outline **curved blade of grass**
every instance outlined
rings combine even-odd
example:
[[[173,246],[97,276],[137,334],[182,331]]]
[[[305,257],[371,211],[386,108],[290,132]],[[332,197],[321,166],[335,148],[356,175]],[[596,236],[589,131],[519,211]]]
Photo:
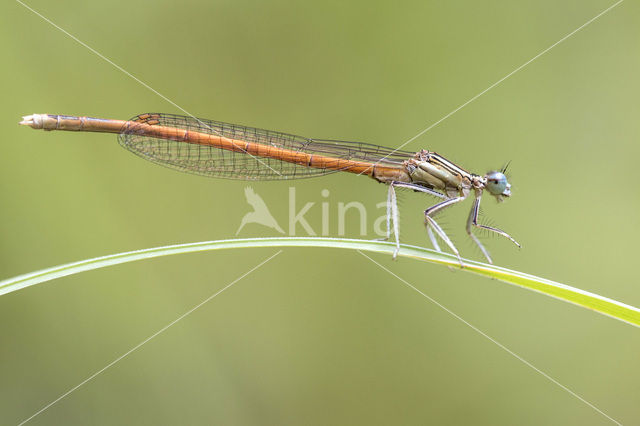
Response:
[[[211,250],[240,248],[289,247],[317,247],[338,248],[393,254],[395,245],[389,242],[351,239],[319,238],[299,238],[285,237],[275,238],[235,239],[181,244],[140,250],[99,257],[57,266],[0,281],[0,295],[58,278],[82,272],[134,261],[170,255]],[[534,291],[589,309],[635,326],[640,327],[640,309],[602,296],[542,278],[496,266],[464,259],[465,267],[461,270],[485,276]],[[418,246],[402,245],[398,255],[453,267],[460,268],[457,257]]]

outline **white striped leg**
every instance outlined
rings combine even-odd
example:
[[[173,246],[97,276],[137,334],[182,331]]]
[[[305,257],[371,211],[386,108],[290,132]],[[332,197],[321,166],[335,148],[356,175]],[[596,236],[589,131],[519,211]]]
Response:
[[[390,185],[388,192],[387,200],[386,205],[386,236],[383,238],[375,239],[381,241],[388,241],[391,236],[391,224],[392,204],[392,200],[395,200],[395,192],[392,185]]]
[[[399,232],[398,215],[397,200],[393,183],[392,182],[389,186],[387,201],[386,228],[387,228],[385,240],[389,240],[391,236],[391,227],[393,224],[393,232],[395,236],[396,247],[395,247],[392,258],[394,260],[396,259],[399,252]]]
[[[457,256],[461,266],[464,266],[458,250],[453,243],[442,229],[433,218],[432,215],[445,208],[464,200],[466,197],[458,197],[454,198],[451,198],[441,202],[425,210],[425,222],[428,231],[431,226],[435,232],[449,247],[456,256]],[[430,237],[432,241],[436,239],[431,232]],[[439,248],[436,242],[435,246],[437,251]]]
[[[394,181],[389,184],[389,188],[387,202],[387,216],[386,221],[387,227],[386,240],[390,239],[391,233],[391,224],[393,224],[393,229],[395,237],[396,247],[394,251],[393,258],[395,260],[400,249],[399,236],[399,226],[397,202],[395,187],[406,188],[436,196],[440,198],[446,198],[444,195],[434,190],[416,184]],[[435,246],[438,251],[439,248],[436,241]],[[436,239],[433,237],[432,242]]]
[[[494,232],[507,238],[520,248],[520,244],[505,232],[497,228],[479,224],[477,222],[479,212],[479,208],[482,195],[482,191],[476,191],[476,194],[474,202],[467,221],[466,232],[478,246],[489,263],[492,264],[492,260],[487,250],[479,240],[472,232],[472,226]]]
[[[428,236],[431,242],[434,249],[439,252],[443,252],[442,251],[436,238],[432,228],[431,226],[426,226]]]

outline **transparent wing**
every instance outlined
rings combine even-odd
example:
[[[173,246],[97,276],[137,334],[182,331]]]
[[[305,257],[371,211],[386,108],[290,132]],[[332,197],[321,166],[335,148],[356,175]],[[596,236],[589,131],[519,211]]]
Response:
[[[205,176],[247,180],[271,180],[305,178],[324,175],[338,171],[333,169],[313,168],[282,161],[277,158],[252,156],[244,152],[231,151],[215,147],[159,138],[136,133],[135,129],[123,131],[119,137],[120,144],[127,149],[148,160],[178,170]],[[364,143],[328,140],[317,140],[289,134],[210,120],[178,115],[158,113],[149,113],[133,117],[130,121],[198,132],[310,154],[327,156],[343,160],[355,160],[401,167],[403,161],[412,157],[414,153],[405,151],[395,151],[389,148]]]

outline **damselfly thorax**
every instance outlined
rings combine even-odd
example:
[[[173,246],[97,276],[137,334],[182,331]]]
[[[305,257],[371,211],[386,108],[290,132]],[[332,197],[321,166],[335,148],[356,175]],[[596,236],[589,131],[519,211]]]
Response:
[[[443,200],[423,211],[428,235],[435,249],[440,251],[437,235],[463,263],[459,251],[432,216],[473,194],[474,200],[466,225],[466,231],[491,263],[489,253],[472,232],[472,228],[480,228],[504,236],[519,246],[517,242],[501,229],[478,224],[478,214],[482,194],[485,189],[499,201],[511,195],[509,184],[503,170],[490,172],[482,176],[468,172],[434,152],[423,150],[416,153],[392,149],[366,143],[312,139],[285,133],[180,115],[149,113],[136,116],[129,120],[116,120],[60,115],[36,114],[24,117],[20,123],[36,129],[118,133],[121,146],[150,161],[181,171],[213,177],[249,180],[271,180],[304,178],[324,175],[340,171],[369,176],[389,186],[387,201],[387,239],[391,237],[392,228],[395,236],[396,247],[394,259],[400,248],[397,202],[395,188],[405,188],[435,196]]]

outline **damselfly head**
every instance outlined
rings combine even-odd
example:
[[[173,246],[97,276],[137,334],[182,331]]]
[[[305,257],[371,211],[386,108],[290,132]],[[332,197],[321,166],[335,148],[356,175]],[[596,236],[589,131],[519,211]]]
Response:
[[[491,194],[495,196],[498,201],[503,201],[503,197],[511,197],[511,185],[508,183],[507,178],[503,172],[491,171],[485,175],[486,182],[485,187]]]

